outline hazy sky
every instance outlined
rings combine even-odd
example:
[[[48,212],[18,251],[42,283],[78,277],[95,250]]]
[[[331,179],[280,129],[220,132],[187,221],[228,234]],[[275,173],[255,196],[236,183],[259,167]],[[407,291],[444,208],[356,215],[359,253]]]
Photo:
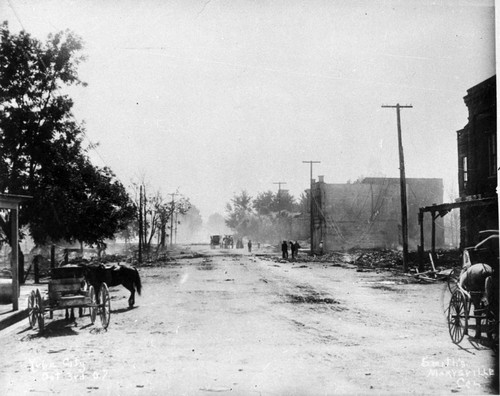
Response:
[[[186,0],[170,1],[0,0],[0,20],[8,20],[12,31],[24,29],[43,41],[49,33],[69,29],[83,38],[88,59],[80,68],[80,77],[90,85],[72,90],[75,118],[85,121],[89,140],[101,143],[93,157],[97,165],[109,165],[125,185],[143,173],[151,185],[167,194],[178,189],[200,209],[205,219],[215,211],[223,213],[226,202],[244,188],[252,195],[279,187],[272,182],[282,181],[296,198],[309,186],[309,166],[301,162],[307,160],[322,161],[314,167],[313,177],[324,174],[326,182],[342,183],[363,176],[399,177],[396,110],[380,108],[384,104],[413,104],[413,109],[401,110],[407,177],[444,178],[446,190],[457,181],[456,132],[467,123],[467,109],[463,101],[468,89],[495,74],[494,0],[408,0],[250,1]]]

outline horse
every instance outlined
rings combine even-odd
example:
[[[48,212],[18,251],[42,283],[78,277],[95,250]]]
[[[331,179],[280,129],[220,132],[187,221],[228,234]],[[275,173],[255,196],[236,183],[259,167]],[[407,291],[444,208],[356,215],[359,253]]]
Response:
[[[104,282],[109,286],[115,286],[122,285],[131,292],[128,302],[129,308],[133,307],[135,303],[135,290],[140,296],[142,286],[138,270],[134,267],[126,264],[118,264],[110,266],[107,266],[100,264],[89,264],[85,265],[85,276],[89,284],[93,286],[97,294],[99,293],[101,283]]]
[[[472,303],[474,306],[474,314],[476,317],[476,331],[475,338],[481,338],[481,315],[484,309],[484,305],[492,298],[491,294],[491,281],[493,274],[492,268],[487,264],[478,263],[480,264],[474,264],[465,269],[460,276],[459,281],[459,286],[470,293]]]

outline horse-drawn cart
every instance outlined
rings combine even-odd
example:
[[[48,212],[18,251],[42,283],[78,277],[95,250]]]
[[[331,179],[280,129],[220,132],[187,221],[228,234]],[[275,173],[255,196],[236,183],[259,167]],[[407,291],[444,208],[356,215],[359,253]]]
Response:
[[[44,320],[45,312],[49,312],[50,318],[53,318],[53,311],[65,309],[84,308],[88,308],[90,312],[90,320],[93,325],[96,318],[99,315],[103,329],[108,327],[110,319],[110,300],[109,291],[106,283],[102,282],[99,287],[98,292],[91,284],[90,286],[85,277],[85,267],[70,265],[52,269],[51,278],[48,285],[48,294],[42,295],[39,290],[32,291],[28,298],[28,315],[30,326],[33,328],[37,326],[40,334],[44,329]]]
[[[457,344],[461,342],[465,335],[469,335],[469,330],[474,327],[471,323],[472,318],[476,320],[476,337],[480,337],[482,332],[485,332],[488,338],[498,343],[498,241],[498,231],[489,230],[479,233],[488,236],[473,247],[465,249],[462,256],[462,266],[451,271],[448,280],[448,287],[451,293],[447,316],[449,333],[453,342]]]
[[[210,245],[213,250],[216,246],[222,247],[221,246],[221,239],[222,239],[220,235],[211,235],[210,238]]]

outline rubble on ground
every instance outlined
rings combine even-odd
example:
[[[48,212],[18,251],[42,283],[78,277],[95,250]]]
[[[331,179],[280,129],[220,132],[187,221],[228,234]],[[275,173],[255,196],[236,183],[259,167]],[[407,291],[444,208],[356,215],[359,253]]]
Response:
[[[403,252],[399,250],[383,249],[352,249],[348,251],[338,251],[328,252],[322,255],[309,255],[304,252],[300,252],[297,258],[293,258],[284,259],[279,255],[267,257],[268,259],[276,263],[284,264],[289,263],[295,264],[304,263],[319,263],[329,266],[341,266],[356,267],[356,271],[360,272],[381,271],[390,271],[414,278],[415,282],[432,283],[438,281],[446,280],[452,268],[460,265],[460,251],[456,250],[442,250],[436,251],[435,259],[431,260],[429,253],[424,256],[424,265],[425,271],[421,272],[418,271],[419,261],[418,252],[409,252],[408,259],[408,273],[403,273]]]

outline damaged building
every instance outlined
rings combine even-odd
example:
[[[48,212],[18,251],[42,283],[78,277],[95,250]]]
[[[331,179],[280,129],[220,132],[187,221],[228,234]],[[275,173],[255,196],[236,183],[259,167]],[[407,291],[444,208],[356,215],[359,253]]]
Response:
[[[457,131],[459,182],[459,191],[460,201],[475,201],[490,200],[493,204],[483,205],[464,206],[460,208],[461,224],[461,241],[464,246],[469,246],[478,242],[479,230],[498,229],[498,209],[496,189],[497,185],[497,160],[496,105],[496,75],[467,90],[464,101],[468,109],[468,122],[462,130]]]
[[[402,245],[401,234],[401,228],[400,185],[399,178],[365,178],[361,182],[342,184],[329,184],[324,182],[324,177],[320,176],[318,182],[313,183],[313,192],[314,202],[313,209],[314,249],[317,251],[320,241],[323,241],[323,247],[327,250],[336,250],[354,248],[396,248]],[[442,179],[407,178],[408,227],[409,245],[410,249],[416,249],[419,240],[420,230],[418,222],[419,207],[443,202],[443,184]],[[442,219],[437,219],[436,242],[441,247],[444,243],[444,229]],[[425,232],[431,233],[431,224],[427,224]]]
[[[424,213],[430,213],[432,222],[436,221],[444,216],[452,210],[460,210],[460,245],[462,249],[476,244],[481,240],[480,231],[487,230],[498,230],[499,225],[498,218],[497,176],[497,140],[496,75],[467,90],[467,95],[463,98],[468,110],[468,121],[464,128],[457,132],[459,198],[455,202],[440,204],[436,201],[432,206],[422,207],[419,214],[421,221],[425,229]],[[423,232],[420,245],[424,246]]]

